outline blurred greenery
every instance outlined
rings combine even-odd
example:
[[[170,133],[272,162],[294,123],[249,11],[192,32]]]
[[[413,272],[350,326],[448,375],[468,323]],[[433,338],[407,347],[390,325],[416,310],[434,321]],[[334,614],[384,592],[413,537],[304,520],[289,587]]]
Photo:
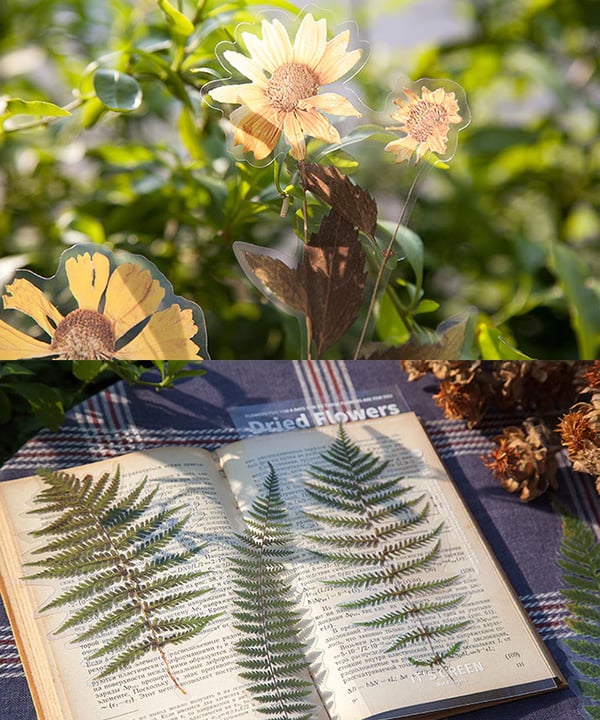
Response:
[[[218,43],[233,40],[236,25],[261,19],[260,6],[248,0],[172,0],[4,0],[0,6],[0,259],[0,282],[5,282],[18,262],[46,276],[52,276],[63,248],[84,239],[148,256],[171,281],[177,294],[198,302],[205,312],[212,358],[291,358],[301,354],[297,322],[261,301],[235,261],[231,245],[236,239],[271,246],[289,235],[290,218],[280,218],[282,200],[273,182],[274,167],[260,168],[236,160],[228,151],[222,116],[202,101],[202,84],[225,74],[214,54]],[[369,108],[380,112],[402,76],[452,79],[464,86],[474,119],[460,135],[458,150],[448,170],[431,169],[425,178],[410,221],[423,255],[397,265],[376,328],[380,340],[403,343],[415,316],[429,328],[473,306],[479,318],[477,351],[486,357],[593,358],[600,354],[600,88],[597,71],[600,54],[600,17],[597,0],[458,0],[452,5],[462,28],[456,37],[408,48],[377,44],[351,86]],[[385,220],[396,222],[410,182],[410,173],[384,154],[382,144],[364,142],[345,147],[359,165],[341,156],[335,162],[352,170],[352,178],[376,197]],[[368,37],[373,18],[393,19],[408,4],[373,0],[346,8],[328,5],[340,22],[356,17],[361,37]],[[352,338],[330,350],[330,355],[351,356]],[[268,8],[290,4],[275,0]]]
[[[0,362],[0,466],[25,442],[43,427],[57,432],[63,423],[65,412],[76,404],[120,379],[132,384],[147,386],[159,391],[173,387],[175,383],[188,377],[204,374],[201,362],[188,363],[183,361],[155,361],[151,363],[136,363],[128,361],[72,361],[22,360],[17,362]]]

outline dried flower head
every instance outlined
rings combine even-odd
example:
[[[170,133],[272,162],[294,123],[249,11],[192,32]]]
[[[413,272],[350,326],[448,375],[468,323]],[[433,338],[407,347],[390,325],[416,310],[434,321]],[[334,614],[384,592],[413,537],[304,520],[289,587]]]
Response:
[[[317,94],[320,88],[345,76],[358,62],[363,54],[361,49],[347,51],[350,40],[349,30],[342,32],[328,42],[326,20],[316,20],[308,13],[302,21],[292,45],[285,27],[277,20],[262,22],[262,40],[250,33],[243,33],[242,36],[250,57],[231,50],[225,52],[224,57],[230,65],[250,79],[250,83],[225,85],[209,90],[211,97],[218,102],[242,105],[229,116],[234,129],[234,145],[242,145],[244,151],[252,151],[257,160],[265,159],[274,149],[282,133],[291,147],[291,154],[297,161],[306,158],[305,134],[331,143],[340,142],[339,133],[322,112],[338,116],[361,116],[348,99],[336,93]]]
[[[468,383],[472,381],[481,369],[481,362],[461,361],[425,360],[401,360],[400,365],[407,374],[408,381],[412,381],[420,379],[430,373],[441,380],[450,380],[461,383]]]
[[[161,359],[200,359],[200,349],[192,340],[198,331],[191,308],[182,309],[178,304],[157,311],[166,291],[159,281],[153,278],[150,272],[132,263],[119,264],[111,273],[109,256],[99,252],[82,252],[68,258],[65,263],[68,289],[79,307],[63,315],[33,282],[24,278],[18,278],[8,285],[3,298],[4,308],[17,310],[31,317],[48,336],[49,342],[36,339],[0,320],[0,359],[11,360],[53,356],[57,359],[75,360],[110,359],[138,360]]]
[[[503,488],[510,492],[519,492],[521,501],[531,501],[546,491],[550,487],[556,489],[557,483],[556,474],[557,470],[556,453],[559,447],[553,438],[551,431],[544,422],[536,419],[528,419],[523,423],[523,427],[508,427],[493,440],[497,446],[483,461],[500,481]]]
[[[587,387],[592,390],[600,390],[600,361],[594,361],[594,362],[586,364],[582,374],[584,378],[587,383]]]
[[[433,91],[422,85],[420,98],[412,89],[404,88],[405,98],[395,98],[394,103],[399,109],[391,114],[391,118],[401,124],[399,127],[387,128],[403,131],[405,136],[387,144],[384,149],[395,154],[398,163],[409,159],[415,153],[415,164],[429,151],[442,155],[446,154],[449,130],[452,124],[460,124],[463,119],[459,113],[459,105],[454,92],[448,92],[440,86]]]
[[[579,403],[573,407],[569,413],[562,417],[558,427],[562,442],[566,449],[574,471],[588,473],[596,477],[596,487],[600,494],[600,392],[592,397],[591,403]]]
[[[458,383],[451,380],[442,380],[439,385],[438,392],[433,396],[437,405],[443,408],[446,417],[453,419],[465,419],[469,427],[476,425],[483,415],[485,407],[485,397],[479,383]]]

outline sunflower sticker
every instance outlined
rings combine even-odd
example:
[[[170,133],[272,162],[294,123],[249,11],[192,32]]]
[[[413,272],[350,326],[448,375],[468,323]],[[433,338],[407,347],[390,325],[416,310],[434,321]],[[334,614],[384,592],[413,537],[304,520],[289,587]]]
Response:
[[[416,165],[428,152],[445,160],[450,160],[456,149],[458,131],[467,126],[470,120],[470,115],[463,89],[457,84],[450,81],[434,81],[423,79],[403,89],[403,96],[393,98],[395,109],[389,117],[399,125],[386,128],[403,133],[403,136],[388,143],[384,149],[395,154],[397,164],[409,159],[414,155]],[[437,85],[433,90],[426,86],[433,83]]]
[[[326,115],[361,118],[361,114],[347,98],[335,92],[319,92],[322,87],[343,79],[356,69],[363,55],[363,48],[348,50],[351,39],[349,30],[345,30],[328,41],[326,19],[316,20],[309,12],[304,17],[292,41],[284,25],[277,19],[262,22],[262,38],[250,32],[241,32],[241,41],[248,54],[229,49],[223,53],[223,64],[240,73],[250,81],[239,84],[213,84],[207,89],[209,97],[220,103],[241,105],[232,112],[229,119],[233,128],[233,144],[242,146],[243,152],[252,152],[257,162],[266,159],[275,149],[282,135],[290,148],[294,160],[304,160],[307,154],[305,136],[310,136],[331,144],[340,142],[340,134]]]
[[[118,257],[108,250],[94,244],[79,244],[65,251],[60,258],[56,275],[52,278],[43,278],[27,270],[17,271],[15,279],[5,286],[0,313],[0,361],[48,357],[65,360],[199,360],[207,357],[205,324],[202,309],[194,303],[174,295],[171,285],[152,263],[139,256],[123,254]],[[27,318],[35,322],[27,326]]]

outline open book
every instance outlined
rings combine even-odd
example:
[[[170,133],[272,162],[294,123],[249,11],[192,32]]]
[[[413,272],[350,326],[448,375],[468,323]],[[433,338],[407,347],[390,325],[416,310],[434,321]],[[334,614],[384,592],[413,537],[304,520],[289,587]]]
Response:
[[[225,446],[213,453],[188,447],[168,447],[138,452],[57,473],[0,483],[0,573],[2,590],[39,717],[48,720],[115,720],[184,720],[277,717],[353,720],[440,717],[561,687],[564,682],[413,412],[393,417],[249,438]],[[278,696],[296,705],[287,715],[274,712]],[[71,495],[83,501],[86,515],[69,503]],[[286,665],[280,681],[267,673]]]

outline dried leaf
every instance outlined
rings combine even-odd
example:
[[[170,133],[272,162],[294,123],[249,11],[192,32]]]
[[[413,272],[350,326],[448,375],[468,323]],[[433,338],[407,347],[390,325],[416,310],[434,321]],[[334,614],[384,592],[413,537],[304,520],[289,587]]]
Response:
[[[471,355],[470,348],[472,341],[472,320],[475,314],[470,309],[455,317],[450,318],[439,325],[429,342],[413,338],[400,347],[388,347],[380,346],[371,348],[369,359],[435,360],[455,360],[464,358],[465,354]]]
[[[293,261],[274,251],[267,251],[263,248],[246,243],[234,243],[234,251],[243,270],[256,287],[271,301],[278,305],[282,309],[289,312],[308,314],[309,305],[306,290],[299,276],[299,267],[293,267]]]
[[[358,238],[358,233],[347,219],[332,210],[323,220],[318,232],[311,235],[310,243],[305,247],[302,269],[304,284],[306,288],[309,301],[309,314],[317,356],[321,356],[322,352],[339,340],[356,319],[362,304],[366,275],[364,270],[365,255]]]
[[[317,163],[300,163],[300,176],[303,187],[325,202],[350,223],[371,238],[374,236],[377,222],[378,211],[377,204],[369,192],[356,185],[335,166],[324,166]]]
[[[358,238],[358,232],[349,221],[333,210],[323,220],[317,233],[313,233],[308,244],[304,246],[302,258],[296,263],[276,251],[259,248],[246,243],[234,243],[234,250],[240,264],[251,281],[269,299],[285,311],[304,314],[309,320],[317,357],[339,340],[356,319],[362,303],[366,277],[364,252]]]

